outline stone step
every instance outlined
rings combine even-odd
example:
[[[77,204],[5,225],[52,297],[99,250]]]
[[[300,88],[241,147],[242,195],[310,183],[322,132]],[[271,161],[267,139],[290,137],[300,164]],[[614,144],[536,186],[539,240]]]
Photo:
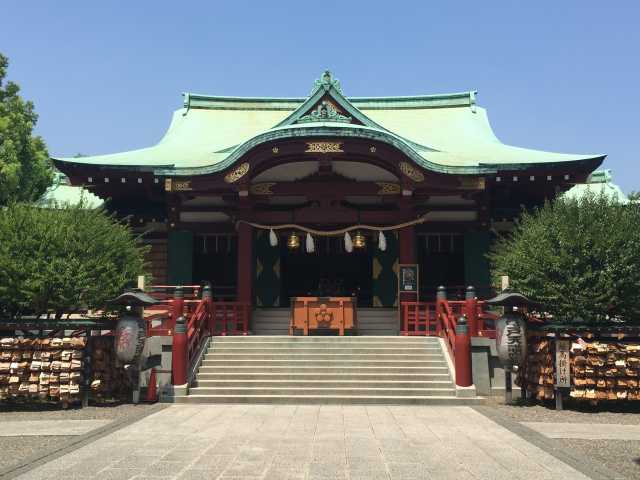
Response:
[[[420,341],[424,343],[432,343],[440,345],[438,337],[425,336],[423,337],[411,337],[388,335],[380,335],[364,337],[359,336],[290,336],[285,334],[277,336],[259,335],[237,336],[217,336],[213,337],[213,342],[216,343],[222,342],[227,343],[238,343],[243,344],[255,342],[262,342],[266,341],[271,342],[277,341],[292,342],[325,342],[329,341],[334,342],[371,342],[398,343],[402,344]]]
[[[193,395],[245,395],[249,396],[254,395],[295,396],[312,396],[316,395],[329,396],[422,396],[455,396],[455,388],[362,388],[333,388],[311,387],[304,388],[272,387],[268,388],[262,387],[245,387],[229,388],[231,387],[217,388],[198,387],[189,389],[189,393]]]
[[[238,353],[215,352],[205,354],[204,361],[228,360],[233,362],[240,361],[266,361],[273,360],[277,361],[284,360],[299,361],[303,360],[316,361],[326,361],[324,360],[352,362],[353,361],[370,361],[374,360],[385,361],[445,361],[441,352],[435,353],[412,353],[408,354],[388,353],[352,354],[344,353],[308,353],[304,352],[284,353],[248,353],[244,352]]]
[[[366,337],[350,336],[341,337],[321,336],[302,337],[298,336],[281,336],[275,337],[265,336],[261,336],[260,341],[252,340],[241,341],[227,340],[221,340],[229,337],[213,337],[213,344],[218,345],[251,348],[259,344],[278,346],[297,346],[306,345],[311,347],[328,346],[334,347],[379,348],[428,347],[439,348],[439,342],[437,339],[433,340],[427,340],[422,337],[398,337],[405,340],[400,341],[386,340],[393,337],[376,337],[370,338]],[[301,338],[310,338],[313,340],[298,340]]]
[[[334,389],[338,388],[375,389],[413,389],[417,388],[434,389],[450,389],[454,388],[453,384],[451,380],[440,381],[390,380],[385,381],[379,380],[313,380],[309,379],[289,380],[266,380],[262,379],[256,380],[237,379],[209,380],[199,376],[193,387],[202,388],[263,388],[267,389],[278,388],[311,388]]]
[[[311,345],[305,344],[277,344],[259,343],[249,347],[243,346],[237,346],[233,344],[215,344],[209,348],[208,353],[257,354],[264,354],[281,353],[296,354],[300,353],[311,354],[315,353],[338,354],[374,354],[378,353],[387,354],[442,354],[440,347],[435,345],[431,345],[385,346],[384,347],[367,344],[363,344],[354,346],[343,344],[337,346],[333,344],[324,344],[320,343]]]
[[[238,372],[234,370],[225,373],[216,369],[214,373],[199,372],[197,378],[203,381],[303,381],[363,381],[367,382],[376,381],[434,382],[439,383],[447,383],[451,382],[451,378],[448,372],[442,373],[386,373],[378,371],[375,373],[353,373],[349,372],[313,373],[303,371],[289,372]]]
[[[479,397],[471,398],[464,398],[451,396],[346,396],[334,395],[330,396],[318,395],[302,395],[298,396],[276,395],[190,395],[176,397],[174,402],[184,404],[296,404],[300,405],[321,404],[350,405],[456,405],[460,406],[467,405],[476,405],[484,403],[484,399]]]
[[[429,374],[449,374],[448,366],[444,363],[435,365],[426,366],[422,364],[418,367],[412,366],[382,366],[378,365],[374,366],[350,366],[347,370],[340,361],[331,366],[319,366],[312,362],[309,364],[301,364],[288,362],[284,364],[276,365],[264,365],[259,363],[255,363],[248,365],[230,365],[227,361],[221,365],[202,365],[199,370],[199,374],[235,373],[256,374],[266,373],[295,374],[309,374],[313,375],[322,374],[338,374],[347,371],[352,374],[420,374],[424,375]]]
[[[218,367],[231,366],[235,368],[242,367],[258,368],[261,367],[321,367],[347,370],[358,367],[367,367],[390,368],[424,367],[428,366],[448,368],[446,361],[400,361],[396,360],[384,361],[351,361],[347,362],[341,360],[337,361],[323,360],[318,361],[314,360],[300,360],[296,361],[288,360],[235,360],[232,362],[229,360],[203,360],[202,367]]]

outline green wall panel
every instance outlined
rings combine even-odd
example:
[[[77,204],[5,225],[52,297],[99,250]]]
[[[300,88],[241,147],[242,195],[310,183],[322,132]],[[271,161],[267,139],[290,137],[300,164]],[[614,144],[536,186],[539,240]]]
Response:
[[[281,287],[280,268],[280,247],[271,247],[269,239],[269,232],[265,230],[257,230],[255,234],[254,249],[255,283],[254,281],[255,303],[257,307],[276,307],[280,306]]]
[[[192,283],[193,260],[193,233],[189,231],[170,231],[168,237],[168,283],[171,285],[188,285]]]
[[[477,288],[482,287],[486,287],[490,285],[490,276],[489,263],[486,257],[490,247],[490,236],[488,232],[466,232],[464,239],[464,259],[465,281],[466,285],[471,285]]]
[[[385,232],[387,247],[385,251],[382,251],[377,248],[374,250],[372,271],[373,275],[373,306],[384,307],[392,307],[397,304],[398,268],[398,257],[399,253],[398,238],[396,232]]]

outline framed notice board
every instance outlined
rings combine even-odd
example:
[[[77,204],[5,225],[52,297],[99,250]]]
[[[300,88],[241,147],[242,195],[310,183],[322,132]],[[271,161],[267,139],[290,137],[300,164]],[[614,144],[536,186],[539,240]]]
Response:
[[[399,264],[398,280],[399,282],[398,293],[413,293],[418,295],[419,289],[419,264]]]

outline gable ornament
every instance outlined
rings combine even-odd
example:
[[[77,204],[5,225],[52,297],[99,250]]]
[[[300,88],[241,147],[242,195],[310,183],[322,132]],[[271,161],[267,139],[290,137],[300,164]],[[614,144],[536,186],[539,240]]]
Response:
[[[334,78],[332,74],[329,70],[325,70],[321,77],[315,81],[314,87],[313,91],[314,91],[320,88],[325,88],[323,89],[328,90],[332,87],[338,92],[342,93],[341,86],[339,80]]]
[[[353,118],[340,114],[332,103],[326,100],[324,100],[306,115],[302,116],[298,119],[298,123],[313,122],[337,122],[350,123]]]

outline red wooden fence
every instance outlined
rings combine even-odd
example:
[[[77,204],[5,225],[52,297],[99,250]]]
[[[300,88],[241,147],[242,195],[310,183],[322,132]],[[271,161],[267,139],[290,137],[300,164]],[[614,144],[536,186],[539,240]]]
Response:
[[[442,338],[455,365],[456,377],[456,384],[460,386],[471,386],[470,338],[475,336],[495,338],[495,325],[496,315],[487,311],[485,302],[477,299],[474,290],[470,287],[467,291],[467,298],[462,301],[458,300],[452,301],[447,300],[445,288],[440,287],[436,302],[427,302],[409,301],[401,303],[401,335],[410,336],[438,336]],[[459,323],[459,318],[464,318],[464,323]]]

